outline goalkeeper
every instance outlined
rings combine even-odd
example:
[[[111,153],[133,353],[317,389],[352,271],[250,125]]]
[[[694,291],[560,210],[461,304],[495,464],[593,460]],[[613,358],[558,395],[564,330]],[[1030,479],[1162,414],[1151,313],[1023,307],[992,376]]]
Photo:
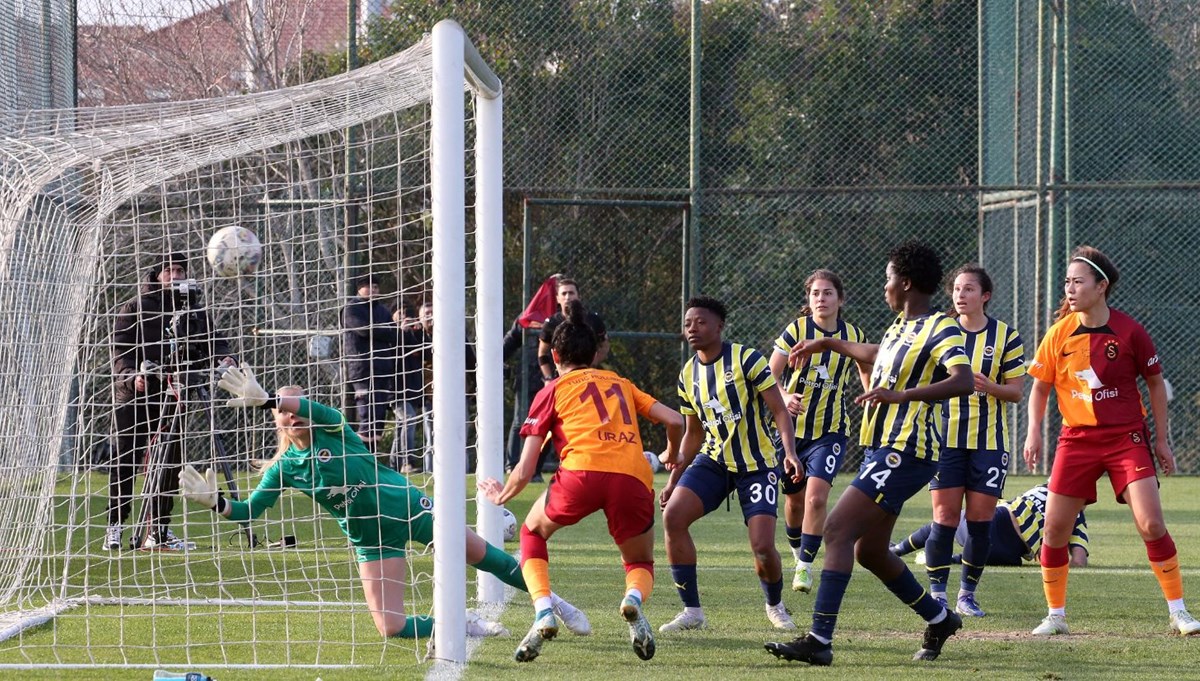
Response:
[[[429,637],[434,624],[430,616],[405,616],[406,546],[409,539],[427,545],[433,539],[432,501],[400,474],[379,464],[338,410],[303,398],[303,389],[295,385],[282,388],[271,398],[248,370],[229,369],[218,385],[236,396],[227,402],[230,407],[258,407],[272,410],[279,441],[276,455],[265,465],[262,480],[245,502],[228,500],[218,492],[214,469],[202,474],[189,464],[180,475],[180,491],[188,500],[237,522],[255,518],[274,505],[285,486],[306,494],[333,516],[355,549],[366,601],[378,630],[383,636],[406,638]],[[517,562],[501,549],[488,543],[465,527],[467,563],[525,592],[526,586]],[[591,630],[585,614],[554,595],[554,607],[572,632],[586,636]],[[507,633],[503,626],[467,612],[467,634],[471,636],[495,636]]]

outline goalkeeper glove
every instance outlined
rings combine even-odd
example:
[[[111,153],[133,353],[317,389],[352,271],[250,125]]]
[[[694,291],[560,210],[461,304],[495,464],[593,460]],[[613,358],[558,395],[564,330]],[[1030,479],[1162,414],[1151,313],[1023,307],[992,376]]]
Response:
[[[186,499],[194,503],[208,508],[223,515],[228,502],[224,498],[218,491],[216,471],[210,467],[203,475],[189,464],[184,467],[179,476],[180,492]]]
[[[271,398],[256,380],[249,366],[245,364],[242,368],[236,367],[230,367],[224,374],[217,385],[236,396],[227,401],[227,406],[240,408],[255,407],[261,407],[268,404]]]

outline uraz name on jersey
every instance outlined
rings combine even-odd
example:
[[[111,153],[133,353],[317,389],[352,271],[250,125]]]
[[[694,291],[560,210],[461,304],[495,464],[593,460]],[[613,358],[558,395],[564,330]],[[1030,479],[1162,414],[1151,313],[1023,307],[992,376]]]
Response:
[[[702,425],[706,428],[710,428],[717,427],[722,422],[729,424],[734,424],[742,419],[742,414],[739,412],[725,411],[718,414],[714,414],[713,418],[705,420]]]
[[[636,444],[639,442],[638,437],[631,433],[621,432],[598,431],[596,434],[598,440],[605,442],[612,442],[622,444]]]
[[[1102,388],[1094,391],[1079,391],[1072,388],[1071,397],[1089,403],[1115,398],[1119,396],[1119,389],[1113,388]]]

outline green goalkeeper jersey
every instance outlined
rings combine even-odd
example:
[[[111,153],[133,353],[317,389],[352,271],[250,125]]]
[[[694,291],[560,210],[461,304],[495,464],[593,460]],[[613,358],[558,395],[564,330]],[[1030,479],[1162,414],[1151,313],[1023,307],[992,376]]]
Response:
[[[290,487],[307,495],[333,516],[354,547],[360,562],[403,556],[409,539],[426,544],[432,540],[432,501],[400,474],[380,464],[346,422],[341,411],[301,398],[299,416],[311,422],[311,446],[301,450],[293,444],[265,472],[259,484],[246,501],[230,501],[230,519],[241,521],[255,518],[274,505],[284,488]]]

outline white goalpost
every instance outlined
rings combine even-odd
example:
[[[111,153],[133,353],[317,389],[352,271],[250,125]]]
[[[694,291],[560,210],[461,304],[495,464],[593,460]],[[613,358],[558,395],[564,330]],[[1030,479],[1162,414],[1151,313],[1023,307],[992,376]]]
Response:
[[[347,358],[336,339],[357,331],[343,316],[359,277],[368,274],[384,284],[380,302],[397,308],[396,320],[374,320],[398,341],[371,364],[371,381],[419,372],[423,389],[406,399],[433,427],[416,429],[417,451],[432,446],[432,469],[405,474],[433,500],[433,547],[409,544],[405,612],[434,616],[435,658],[458,664],[466,661],[466,608],[505,600],[505,588],[495,577],[466,569],[463,527],[472,526],[489,542],[503,546],[501,511],[468,488],[468,475],[503,477],[502,292],[502,86],[458,24],[444,20],[422,41],[401,53],[349,73],[285,89],[222,99],[91,109],[0,112],[0,303],[9,315],[0,333],[0,669],[51,667],[326,667],[416,663],[427,656],[427,640],[384,639],[371,620],[352,548],[335,521],[308,496],[287,490],[261,518],[239,525],[164,494],[171,451],[200,469],[217,468],[225,494],[246,499],[275,448],[274,424],[266,411],[225,409],[215,367],[225,352],[253,368],[267,390],[295,383],[314,400],[341,409],[358,432],[368,431],[374,405],[348,385]],[[113,368],[126,348],[117,329],[150,295],[184,306],[163,313],[163,338],[136,337],[171,360],[137,367],[137,375],[155,376],[129,403],[146,436],[125,463],[120,391],[134,380]],[[210,235],[231,224],[251,230],[262,244],[261,263],[239,274],[222,277],[204,257]],[[377,465],[398,467],[409,455],[404,390],[369,394],[387,396]],[[144,549],[148,513],[167,518],[180,550]],[[166,285],[158,278],[165,263],[177,260],[187,268],[187,280]],[[433,329],[421,329],[407,317],[431,303]],[[199,335],[182,329],[194,315],[206,316],[210,330]]]

